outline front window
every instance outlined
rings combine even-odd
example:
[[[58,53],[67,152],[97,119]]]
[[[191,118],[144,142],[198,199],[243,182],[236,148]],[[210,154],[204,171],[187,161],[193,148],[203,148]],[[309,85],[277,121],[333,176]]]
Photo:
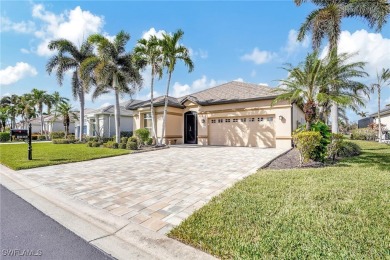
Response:
[[[152,120],[151,113],[148,113],[144,114],[144,128],[148,129],[151,134],[152,132]]]

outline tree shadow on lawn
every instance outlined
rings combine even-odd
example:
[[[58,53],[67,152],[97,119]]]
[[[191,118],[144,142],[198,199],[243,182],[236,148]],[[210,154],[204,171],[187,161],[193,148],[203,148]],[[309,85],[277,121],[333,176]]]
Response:
[[[368,151],[366,150],[388,150],[389,148],[380,148],[376,149],[365,149],[365,150],[362,154],[358,156],[345,159],[341,161],[336,165],[334,166],[341,167],[352,167],[351,163],[354,164],[358,164],[358,167],[378,167],[380,171],[381,170],[386,171],[390,171],[390,153],[376,153]]]

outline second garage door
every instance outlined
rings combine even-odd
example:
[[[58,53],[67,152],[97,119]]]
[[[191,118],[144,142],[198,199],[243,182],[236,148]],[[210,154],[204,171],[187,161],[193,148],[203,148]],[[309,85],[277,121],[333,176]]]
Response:
[[[209,119],[209,127],[208,131],[209,145],[236,146],[261,147],[275,147],[275,141],[274,118],[273,116],[253,116],[251,117],[231,117],[215,118]]]

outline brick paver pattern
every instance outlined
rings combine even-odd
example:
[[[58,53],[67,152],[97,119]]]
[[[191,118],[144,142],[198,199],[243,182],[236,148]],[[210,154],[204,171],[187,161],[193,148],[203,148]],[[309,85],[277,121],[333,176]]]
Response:
[[[112,214],[126,218],[133,222],[152,230],[164,234],[201,207],[212,198],[239,180],[255,172],[259,168],[288,149],[269,149],[238,147],[205,147],[199,146],[177,145],[167,149],[74,163],[17,171],[38,182],[55,189],[67,195],[83,201],[95,207],[106,210]]]

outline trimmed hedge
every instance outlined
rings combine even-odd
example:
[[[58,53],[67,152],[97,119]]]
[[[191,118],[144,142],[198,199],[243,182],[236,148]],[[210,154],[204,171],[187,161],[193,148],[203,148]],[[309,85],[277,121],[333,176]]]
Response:
[[[43,135],[38,135],[37,138],[38,141],[45,141],[46,139],[47,138]]]
[[[352,131],[351,136],[350,136],[352,140],[365,140],[372,141],[376,140],[378,132],[378,131],[375,130],[370,128],[359,128],[361,129],[356,129]]]
[[[122,143],[126,144],[128,141],[129,137],[121,137],[121,143]]]
[[[64,139],[65,137],[65,132],[63,131],[57,131],[55,132],[51,132],[50,137],[52,140],[55,139]]]
[[[75,143],[75,140],[63,139],[52,139],[52,143],[55,144],[70,144]]]
[[[359,155],[361,153],[361,149],[360,146],[355,143],[347,141],[344,141],[341,145],[338,152],[338,156],[343,157],[350,157]]]
[[[319,146],[321,146],[321,142],[322,136],[320,132],[314,131],[303,131],[293,135],[293,140],[300,154],[300,165],[307,162],[311,159],[312,155]]]
[[[10,141],[10,132],[0,132],[0,142],[6,142]]]
[[[118,148],[121,149],[126,149],[127,144],[125,143],[120,143]]]
[[[126,144],[126,149],[133,150],[137,150],[138,146],[136,142],[133,142],[131,141]]]

